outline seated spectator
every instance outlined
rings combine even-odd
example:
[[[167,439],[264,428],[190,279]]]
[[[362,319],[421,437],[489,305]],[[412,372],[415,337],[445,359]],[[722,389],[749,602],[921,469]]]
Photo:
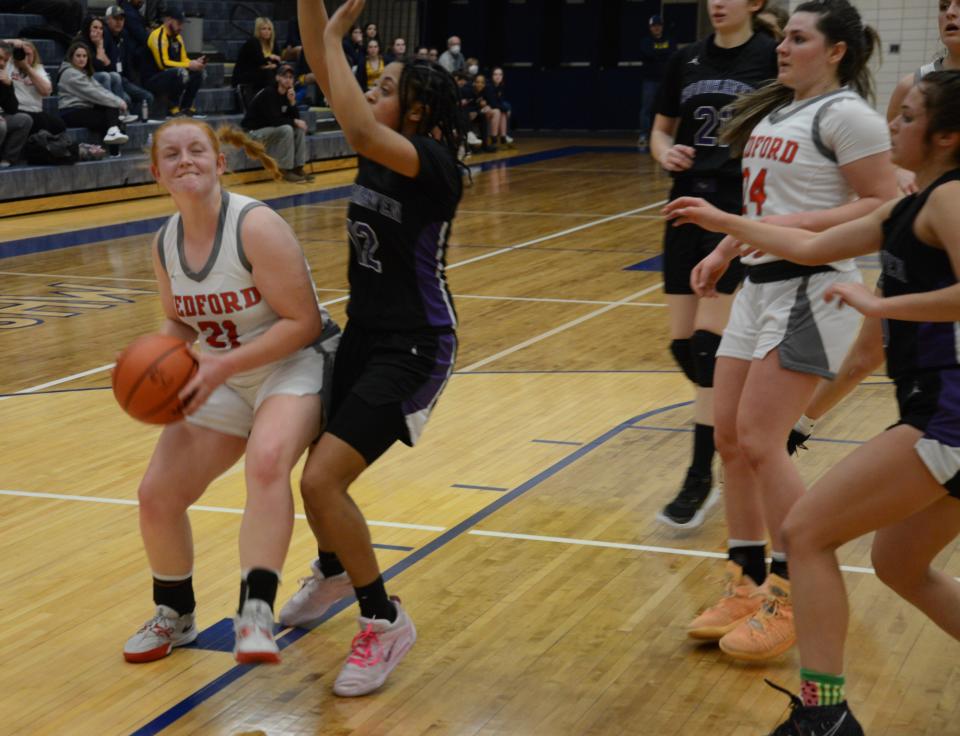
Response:
[[[404,63],[409,59],[407,52],[405,39],[397,37],[394,41],[390,50],[385,55],[385,59],[386,63],[400,62]]]
[[[377,40],[378,45],[382,46],[378,32],[378,28],[377,24],[373,22],[368,22],[364,28],[364,46],[366,47],[370,40]]]
[[[59,70],[58,87],[60,116],[69,127],[85,127],[97,133],[114,156],[119,156],[119,146],[127,142],[128,138],[122,131],[120,115],[126,112],[126,104],[122,99],[107,91],[93,79],[93,70],[88,47],[83,41],[75,41],[68,49],[64,60]]]
[[[505,99],[504,72],[502,67],[495,67],[492,72],[491,83],[491,87],[495,97],[496,102],[495,106],[501,111],[499,127],[496,135],[498,143],[513,147],[514,140],[509,134],[508,128],[510,119],[512,112],[512,105]]]
[[[481,148],[483,142],[474,129],[474,121],[478,118],[479,112],[475,90],[468,82],[466,74],[460,71],[452,73],[460,91],[460,108],[462,128],[467,131],[467,146],[471,148]]]
[[[427,55],[428,60],[435,63],[439,63],[438,59],[439,57],[439,52],[437,48],[433,47],[428,49],[428,57]]]
[[[314,178],[304,171],[307,153],[306,123],[299,118],[294,89],[294,67],[285,61],[277,67],[274,84],[261,90],[252,100],[241,122],[241,127],[247,131],[250,137],[264,144],[270,156],[276,160],[286,181],[300,183],[310,181]]]
[[[124,75],[137,85],[143,86],[144,75],[143,70],[153,66],[152,56],[148,48],[148,27],[141,10],[144,6],[144,0],[120,0],[119,6],[124,12],[124,33],[130,46],[129,53],[129,67],[125,66]]]
[[[149,111],[153,104],[154,98],[152,93],[138,85],[133,77],[132,70],[140,66],[133,54],[134,47],[126,28],[126,14],[122,7],[115,5],[107,7],[105,14],[106,31],[104,35],[104,47],[113,64],[111,70],[119,74],[124,93],[131,103],[131,112],[141,112],[141,118],[146,122],[149,118]],[[135,77],[139,81],[139,71]]]
[[[295,88],[298,104],[309,102],[313,104],[317,102],[320,95],[319,89],[316,83],[316,79],[302,50],[302,43],[297,18],[293,17],[288,22],[288,34],[285,48],[281,60],[287,60],[295,66],[296,83]]]
[[[146,88],[156,96],[166,96],[169,115],[187,114],[196,115],[194,102],[205,75],[206,58],[202,56],[193,60],[189,59],[181,33],[185,16],[181,10],[172,9],[164,12],[163,24],[151,32],[148,37],[148,47],[151,53],[153,64],[148,66],[144,73],[144,81]]]
[[[417,48],[415,54],[415,58],[419,60],[429,60],[429,48],[425,46],[421,46]]]
[[[32,126],[32,119],[25,113],[19,112],[19,105],[12,79],[7,70],[13,54],[14,47],[8,41],[0,41],[0,169],[21,163],[21,155]]]
[[[94,80],[101,84],[106,89],[126,101],[129,107],[131,100],[124,95],[120,75],[112,70],[112,61],[106,51],[104,43],[104,30],[103,23],[99,18],[89,15],[84,18],[78,38],[86,43],[91,53],[91,61],[94,71]]]
[[[485,122],[483,129],[484,150],[496,151],[496,137],[500,128],[501,112],[497,105],[496,95],[492,87],[487,85],[485,75],[481,74],[476,74],[473,80],[477,111],[483,116]]]
[[[447,42],[447,49],[439,58],[439,64],[451,73],[464,70],[465,66],[465,58],[461,52],[461,42],[459,36],[451,36]]]
[[[52,83],[43,65],[42,60],[34,44],[27,40],[16,39],[11,41],[12,49],[12,57],[6,67],[6,72],[12,80],[19,107],[19,112],[29,115],[32,121],[31,133],[43,130],[56,134],[64,132],[67,127],[59,117],[43,112],[43,98],[52,94]]]
[[[281,61],[279,46],[276,39],[273,23],[268,18],[258,17],[255,22],[254,35],[245,42],[239,52],[233,74],[233,83],[241,96],[245,107],[260,90],[273,84],[277,67]]]
[[[342,42],[344,52],[355,75],[357,74],[357,70],[365,55],[363,29],[359,26],[354,26],[351,30],[349,37],[345,37]]]
[[[479,73],[479,62],[477,58],[473,57],[468,57],[465,61],[465,65],[463,70],[467,75],[468,81],[472,84],[473,80]]]
[[[385,68],[385,63],[383,58],[380,54],[380,49],[379,42],[375,39],[371,39],[367,41],[367,51],[366,56],[362,63],[358,65],[357,75],[356,75],[362,90],[369,90],[375,87]]]

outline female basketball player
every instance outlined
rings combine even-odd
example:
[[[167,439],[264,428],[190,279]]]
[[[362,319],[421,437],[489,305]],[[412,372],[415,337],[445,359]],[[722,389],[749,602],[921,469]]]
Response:
[[[744,660],[763,660],[788,650],[794,642],[786,553],[779,533],[784,517],[805,487],[784,446],[791,427],[804,410],[820,377],[833,378],[857,330],[860,315],[823,306],[822,293],[834,283],[861,282],[852,259],[811,268],[767,255],[741,257],[749,275],[736,299],[718,353],[715,405],[717,443],[725,468],[725,501],[729,534],[728,590],[721,601],[691,622],[689,632],[693,638],[718,639],[724,652]],[[820,230],[859,217],[896,195],[895,170],[890,162],[889,137],[884,121],[863,99],[873,88],[867,63],[877,39],[848,0],[816,0],[798,5],[785,29],[785,40],[778,46],[779,82],[744,98],[735,105],[736,115],[725,134],[736,149],[743,148],[744,207],[748,218]],[[726,240],[694,270],[692,284],[699,295],[711,295],[735,251]],[[771,537],[773,564],[763,590],[755,586],[765,578],[765,529]]]
[[[927,74],[904,98],[900,113],[890,126],[895,164],[915,173],[919,192],[886,204],[868,215],[818,234],[734,218],[690,197],[670,204],[671,216],[725,232],[766,252],[798,263],[819,264],[855,257],[881,248],[883,267],[882,294],[876,296],[859,284],[837,282],[827,289],[824,297],[886,322],[888,329],[887,359],[889,375],[895,380],[901,421],[843,459],[815,484],[791,509],[782,529],[792,563],[793,592],[801,660],[802,698],[792,697],[794,711],[773,735],[817,733],[856,736],[863,734],[844,701],[843,654],[849,610],[835,551],[841,544],[877,529],[871,553],[878,577],[955,638],[960,638],[960,582],[931,567],[932,559],[960,533],[960,414],[956,397],[960,391],[960,345],[957,338],[960,319],[960,211],[955,204],[960,200],[960,71],[940,71]]]
[[[736,96],[759,87],[776,76],[775,42],[768,34],[754,32],[756,14],[763,10],[767,0],[709,0],[710,16],[714,31],[708,38],[679,51],[669,62],[662,85],[651,137],[651,153],[674,178],[670,199],[696,194],[733,213],[742,211],[740,163],[719,140],[719,128]],[[694,417],[693,459],[678,495],[657,514],[658,521],[677,529],[698,528],[717,497],[712,478],[712,461],[715,454],[712,404],[715,355],[729,313],[732,296],[742,277],[738,262],[733,264],[718,286],[719,299],[701,301],[690,289],[690,271],[722,239],[693,225],[680,228],[667,228],[664,237],[664,288],[669,309],[672,355],[696,389]]]
[[[444,274],[446,242],[463,186],[455,152],[465,136],[459,125],[457,86],[449,73],[430,61],[387,64],[376,86],[364,96],[352,76],[340,41],[364,8],[363,0],[348,0],[329,21],[322,0],[299,0],[298,8],[305,54],[350,144],[359,155],[359,170],[348,211],[347,228],[350,245],[348,322],[334,371],[331,420],[305,466],[301,490],[320,545],[320,556],[307,583],[282,612],[281,619],[290,624],[314,618],[331,600],[325,581],[346,569],[360,605],[359,631],[333,689],[340,696],[364,695],[378,688],[415,641],[416,632],[410,617],[397,598],[388,598],[364,518],[348,493],[352,482],[397,440],[414,445],[454,367],[456,317]]]
[[[156,613],[124,646],[124,657],[131,662],[150,662],[195,639],[192,536],[187,510],[216,478],[245,454],[247,500],[240,531],[241,590],[234,655],[239,662],[279,662],[279,653],[273,638],[273,604],[292,529],[293,509],[289,472],[321,428],[324,375],[340,330],[319,309],[310,274],[297,239],[281,217],[261,202],[227,192],[219,183],[226,164],[220,141],[240,145],[276,173],[276,165],[260,146],[235,129],[213,130],[203,122],[179,117],[156,129],[151,147],[151,170],[159,184],[170,193],[178,209],[152,241],[153,260],[166,320],[161,331],[190,343],[199,340],[199,369],[181,393],[187,420],[165,426],[138,491],[140,528],[153,576]]]

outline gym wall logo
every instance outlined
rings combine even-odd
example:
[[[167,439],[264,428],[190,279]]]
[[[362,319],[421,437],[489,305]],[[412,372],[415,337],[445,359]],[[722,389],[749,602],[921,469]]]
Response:
[[[74,317],[95,310],[109,309],[121,304],[135,304],[136,298],[148,296],[156,297],[156,292],[151,290],[61,282],[48,284],[49,293],[44,295],[18,295],[0,294],[0,330],[13,330],[39,326],[49,319]]]

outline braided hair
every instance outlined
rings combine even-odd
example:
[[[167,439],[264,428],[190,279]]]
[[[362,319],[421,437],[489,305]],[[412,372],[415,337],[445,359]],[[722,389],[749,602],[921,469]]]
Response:
[[[399,81],[401,120],[415,103],[421,103],[423,110],[416,132],[417,135],[432,136],[435,131],[439,132],[439,141],[447,147],[456,159],[459,146],[467,138],[460,110],[459,89],[452,75],[438,63],[422,59],[415,59],[405,63]]]

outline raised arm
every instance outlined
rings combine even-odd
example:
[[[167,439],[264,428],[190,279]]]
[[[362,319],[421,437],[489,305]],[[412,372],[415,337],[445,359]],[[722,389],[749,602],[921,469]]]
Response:
[[[329,100],[329,80],[326,65],[326,59],[324,47],[324,35],[328,22],[328,17],[324,0],[298,0],[297,4],[298,12],[298,23],[303,51],[321,89],[325,98]],[[337,44],[342,49],[343,45]]]

